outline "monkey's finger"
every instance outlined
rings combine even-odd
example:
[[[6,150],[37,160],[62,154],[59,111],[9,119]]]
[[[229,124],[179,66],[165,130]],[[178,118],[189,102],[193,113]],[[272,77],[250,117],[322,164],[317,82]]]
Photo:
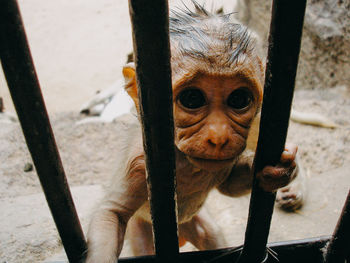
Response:
[[[298,147],[294,144],[286,144],[285,148],[281,155],[280,162],[285,165],[287,164],[288,165],[294,162],[298,149]]]
[[[289,159],[288,160],[284,159],[284,162],[280,161],[280,162],[273,166],[267,165],[269,166],[264,167],[263,171],[267,173],[266,174],[272,173],[273,174],[284,174],[290,176],[294,173],[297,168],[298,165],[297,164],[296,155],[293,154],[294,157],[292,157]],[[283,158],[285,157],[284,155]]]
[[[265,191],[272,192],[276,191],[279,188],[283,187],[287,185],[292,181],[295,176],[295,167],[291,167],[285,168],[287,167],[266,166],[262,171],[257,174],[257,177],[259,181],[259,184]]]

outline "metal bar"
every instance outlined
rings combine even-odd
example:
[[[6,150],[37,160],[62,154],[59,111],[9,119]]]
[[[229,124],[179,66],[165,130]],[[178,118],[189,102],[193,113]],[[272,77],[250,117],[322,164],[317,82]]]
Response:
[[[0,50],[1,62],[10,91],[21,125],[23,132],[49,206],[69,260],[71,262],[79,262],[81,256],[86,249],[86,244],[64,172],[42,96],[39,83],[36,74],[18,6],[16,0],[0,0]]]
[[[325,258],[325,262],[329,263],[350,262],[350,190],[348,195],[341,214],[334,232],[330,242],[327,248],[327,252]]]
[[[256,173],[266,166],[276,164],[279,160],[284,148],[288,127],[299,54],[306,0],[273,0],[272,17],[270,28],[268,57],[265,78],[264,97],[261,116],[260,131],[254,165],[254,181],[250,204],[248,222],[245,237],[244,249],[238,263],[248,262],[251,263],[258,262],[262,262],[266,256],[266,245],[269,232],[275,198],[275,194],[264,192],[258,185],[256,178]]]
[[[325,236],[321,237],[311,238],[299,240],[276,242],[268,244],[268,247],[275,252],[278,256],[280,263],[321,263],[323,259],[323,248],[331,238],[330,236]],[[185,263],[231,263],[240,256],[241,247],[237,248],[229,248],[213,250],[189,252],[180,253],[178,262]],[[152,263],[156,262],[156,258],[153,256],[144,256],[140,257],[121,258],[117,260],[120,263]],[[270,257],[266,263],[276,263],[277,261]]]
[[[144,144],[150,196],[156,256],[159,262],[176,262],[179,251],[178,247],[175,190],[175,160],[174,135],[172,104],[169,29],[168,6],[167,0],[129,0],[129,7],[132,24],[134,49],[138,88],[139,88],[140,110],[142,119]]]

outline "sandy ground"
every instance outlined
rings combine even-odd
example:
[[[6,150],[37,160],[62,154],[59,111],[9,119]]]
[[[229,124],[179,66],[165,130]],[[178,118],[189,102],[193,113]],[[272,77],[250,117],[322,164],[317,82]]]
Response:
[[[80,106],[98,91],[106,88],[118,79],[127,54],[132,49],[130,27],[126,1],[67,1],[20,0],[20,4],[33,56],[63,163],[84,230],[88,224],[91,211],[103,192],[102,187],[108,180],[114,169],[114,163],[118,156],[118,137],[125,131],[126,118],[109,124],[97,123],[76,126],[75,122],[83,117],[79,115]],[[325,129],[291,122],[288,139],[298,144],[301,161],[307,173],[308,196],[304,208],[296,213],[286,213],[276,208],[273,218],[270,241],[277,241],[303,238],[331,234],[334,228],[350,185],[350,120],[350,98],[349,87],[338,87],[320,90],[298,90],[295,95],[294,106],[297,110],[321,113],[337,122],[337,129]],[[24,172],[25,165],[32,162],[26,146],[18,123],[1,123],[0,134],[0,226],[0,262],[47,262],[56,259],[64,259],[59,238],[46,204],[35,171]],[[235,246],[240,245],[243,241],[249,201],[249,196],[236,199],[225,198],[214,191],[207,202],[210,209],[230,245]],[[0,79],[0,96],[4,98],[7,112],[13,111],[4,79]],[[130,251],[127,239],[122,256],[130,256]],[[183,250],[192,250],[191,246],[187,244]]]

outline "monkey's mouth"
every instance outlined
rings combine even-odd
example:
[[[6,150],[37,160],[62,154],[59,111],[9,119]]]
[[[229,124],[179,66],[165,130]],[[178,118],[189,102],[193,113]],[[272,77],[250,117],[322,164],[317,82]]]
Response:
[[[188,160],[194,165],[199,168],[209,171],[216,171],[224,169],[229,167],[233,165],[235,161],[235,158],[221,159],[208,159],[195,157],[191,156],[187,156]]]

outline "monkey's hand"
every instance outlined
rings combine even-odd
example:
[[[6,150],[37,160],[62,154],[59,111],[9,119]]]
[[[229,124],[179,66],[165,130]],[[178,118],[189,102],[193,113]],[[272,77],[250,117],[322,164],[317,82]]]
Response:
[[[281,155],[280,161],[274,166],[265,166],[261,171],[257,173],[257,178],[259,182],[260,187],[265,191],[270,192],[274,192],[278,190],[278,189],[287,185],[296,177],[297,173],[296,155],[297,151],[297,146],[291,144],[285,146],[285,149]]]

